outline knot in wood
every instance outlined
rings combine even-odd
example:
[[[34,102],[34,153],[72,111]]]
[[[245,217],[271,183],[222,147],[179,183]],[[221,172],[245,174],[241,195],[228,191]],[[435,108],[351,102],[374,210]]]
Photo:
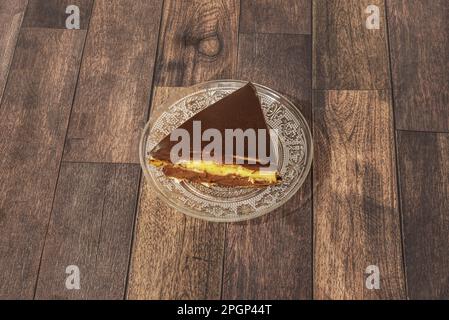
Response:
[[[218,55],[221,49],[221,45],[217,34],[216,34],[209,36],[200,40],[198,44],[198,52],[202,54],[209,57],[214,57]]]

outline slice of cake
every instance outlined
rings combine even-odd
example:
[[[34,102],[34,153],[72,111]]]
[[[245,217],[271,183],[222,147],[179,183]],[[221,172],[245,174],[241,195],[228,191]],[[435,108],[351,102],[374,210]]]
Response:
[[[272,185],[281,182],[277,170],[277,161],[274,150],[276,146],[267,126],[255,88],[252,84],[248,84],[206,108],[189,119],[158,143],[149,154],[149,163],[157,167],[161,167],[165,175],[174,178],[208,184],[216,184],[226,186],[237,186],[256,187]]]

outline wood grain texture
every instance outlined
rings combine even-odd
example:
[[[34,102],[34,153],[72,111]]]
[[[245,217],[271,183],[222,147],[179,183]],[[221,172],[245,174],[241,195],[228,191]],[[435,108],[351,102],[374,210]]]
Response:
[[[79,81],[64,153],[64,160],[71,161],[138,163],[138,144],[149,106],[152,78],[161,10],[161,1],[129,0],[119,0],[115,1],[97,0],[94,5],[89,31],[84,52]]]
[[[53,28],[66,29],[66,19],[70,16],[66,12],[66,8],[70,5],[77,5],[80,11],[80,29],[87,29],[92,8],[93,0],[28,0],[29,3],[26,12],[23,22],[23,27]]]
[[[311,14],[312,0],[241,0],[241,7],[240,33],[269,33],[292,34],[311,34]]]
[[[241,34],[239,40],[239,48],[238,77],[243,80],[253,81],[269,87],[280,92],[297,105],[307,120],[310,120],[311,110],[311,62],[311,37],[307,35],[245,34]]]
[[[224,234],[224,225],[191,218],[171,208],[156,196],[155,192],[145,181],[142,186],[135,237],[127,298],[132,299],[219,299],[220,295],[222,272],[222,261]],[[161,112],[157,110],[167,97],[182,93],[187,89],[181,88],[163,88],[157,87],[153,101],[153,111],[152,118]]]
[[[106,164],[63,163],[58,181],[49,228],[44,247],[36,295],[36,299],[123,299],[125,291],[125,286],[128,267],[140,172],[140,165]],[[77,265],[80,270],[80,290],[66,290],[65,281],[68,276],[65,272],[68,265]]]
[[[85,31],[68,31],[58,30],[29,29],[21,31],[0,110],[0,175],[0,266],[0,298],[33,298],[39,263],[53,198],[67,125],[78,73]]]
[[[187,86],[207,80],[232,78],[235,72],[238,38],[239,0],[218,0],[204,1],[198,0],[184,1],[166,0],[164,4],[163,17],[160,38],[159,51],[157,62],[156,86]]]
[[[387,1],[393,82],[396,120],[397,128],[411,130],[449,132],[449,30],[448,26],[449,16],[449,6],[447,0],[437,0],[430,2],[414,0],[407,1]]]
[[[207,222],[185,216],[171,209],[159,199],[151,189],[144,182],[141,192],[132,258],[129,284],[127,297],[133,299],[220,299],[222,273],[222,263],[224,240],[224,225]],[[186,91],[181,86],[189,86],[195,83],[220,78],[234,78],[237,61],[237,53],[239,2],[235,0],[227,1],[221,0],[207,1],[169,1],[164,1],[164,6],[155,78],[156,88],[152,103],[152,120],[162,111],[157,109],[169,97]]]
[[[412,299],[449,299],[449,279],[447,269],[449,262],[449,244],[447,240],[449,235],[449,134],[405,132],[398,131],[398,147],[401,195],[401,205],[403,217],[405,253],[408,296]]]
[[[23,18],[27,3],[27,0],[2,0],[0,3],[0,30],[2,30],[0,34],[0,104],[2,99],[3,93],[6,83],[10,66],[13,56],[16,44]]]
[[[316,148],[313,167],[314,197],[314,299],[396,299],[405,297],[405,288],[401,247],[400,218],[398,210],[392,113],[389,91],[317,91],[314,97],[314,144]],[[370,265],[378,266],[380,273],[380,290],[368,290],[365,285],[366,277],[365,270]]]
[[[262,218],[247,222],[228,224],[227,228],[224,261],[223,292],[223,299],[306,299],[312,296],[312,230],[311,221],[312,217],[311,182],[310,176],[302,187],[284,206]],[[240,35],[238,72],[239,78],[251,80],[268,86],[287,96],[294,101],[305,116],[310,120],[311,106],[311,37],[303,35],[246,34]]]
[[[313,50],[314,64],[313,89],[341,89],[350,90],[373,89],[386,89],[390,87],[388,53],[386,35],[385,8],[383,0],[313,0]],[[380,30],[368,30],[365,25],[367,17],[370,15],[364,12],[368,5],[377,5],[380,9]]]
[[[261,218],[248,222],[228,224],[227,228],[224,260],[223,299],[312,299],[312,264],[311,185],[310,175],[299,192],[280,208]]]

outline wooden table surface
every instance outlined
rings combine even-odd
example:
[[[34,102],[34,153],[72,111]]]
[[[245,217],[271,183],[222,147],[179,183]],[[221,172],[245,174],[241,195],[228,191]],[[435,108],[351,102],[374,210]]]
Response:
[[[447,0],[203,0],[0,0],[0,298],[45,299],[51,298],[172,299],[326,299],[449,298],[449,4]],[[295,102],[313,129],[315,151],[312,171],[301,190],[283,207],[261,218],[242,223],[220,224],[193,219],[173,210],[157,198],[142,176],[138,159],[138,140],[152,108],[183,88],[206,80],[227,78],[250,80],[277,90]],[[79,31],[65,29],[66,7],[72,3],[80,8],[81,23]],[[66,290],[66,266],[79,266],[81,283],[80,290]],[[365,26],[368,5],[380,7],[380,29],[368,30]],[[366,268],[371,265],[379,267],[380,289],[366,288]]]

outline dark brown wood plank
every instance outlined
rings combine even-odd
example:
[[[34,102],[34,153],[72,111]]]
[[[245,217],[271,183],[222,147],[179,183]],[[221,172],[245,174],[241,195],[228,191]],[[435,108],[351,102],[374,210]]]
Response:
[[[397,201],[397,190],[392,111],[389,91],[317,91],[314,97],[314,145],[316,149],[313,166],[314,204],[314,299],[396,299],[405,297],[405,280],[403,268],[400,227],[400,219]],[[368,276],[364,274],[369,265],[376,265],[380,272],[380,289],[366,289],[365,282]]]
[[[313,5],[313,32],[314,80],[313,89],[342,89],[349,90],[372,89],[386,89],[390,87],[389,68],[384,4],[384,0],[314,0]],[[380,10],[380,30],[368,30],[365,25],[368,15],[364,12],[368,5],[377,5]]]
[[[63,163],[58,181],[54,203],[43,253],[36,295],[36,299],[123,299],[128,268],[131,241],[138,190],[140,171],[140,165],[108,164]],[[77,265],[80,271],[80,290],[67,290],[65,286],[66,276],[66,266]]]
[[[191,218],[173,210],[156,197],[155,192],[144,183],[142,187],[131,264],[130,277],[127,297],[131,299],[220,299],[222,273],[222,263],[224,240],[224,225]],[[209,1],[177,1],[169,0],[164,2],[164,6],[155,79],[157,85],[152,103],[152,121],[162,112],[161,105],[168,97],[181,92],[185,92],[183,86],[218,78],[234,78],[237,61],[237,50],[239,7],[239,1],[234,0],[230,1],[219,0]]]
[[[92,8],[93,0],[28,0],[29,4],[23,21],[23,27],[55,28],[66,29],[66,19],[70,14],[66,14],[66,8],[70,5],[77,5],[80,11],[80,29],[87,29]]]
[[[192,218],[172,209],[155,195],[155,193],[145,181],[142,186],[135,235],[127,298],[132,299],[219,299],[222,279],[222,264],[224,233],[224,224],[212,223]],[[165,88],[157,87],[153,101],[153,112],[152,119],[162,112],[160,105],[170,96],[180,93],[185,92],[185,88]]]
[[[241,10],[240,33],[270,33],[293,34],[311,34],[311,14],[312,0],[241,0]]]
[[[238,36],[239,0],[218,0],[204,1],[198,0],[184,1],[166,0],[164,4],[164,9],[157,63],[156,86],[187,86],[207,80],[232,78],[235,73]]]
[[[445,0],[424,1],[410,0],[408,1],[388,1],[388,15],[392,70],[394,93],[396,124],[397,128],[411,130],[449,132],[449,30],[448,26],[449,16],[449,3]]]
[[[309,177],[303,186],[291,200],[279,209],[262,218],[240,223],[234,223],[227,226],[224,264],[223,299],[306,299],[312,297],[312,218],[311,181]],[[284,94],[293,100],[305,116],[310,119],[311,105],[311,37],[304,35],[245,34],[240,36],[239,45],[239,78],[251,80],[268,86]]]
[[[85,31],[73,31],[41,29],[25,29],[20,35],[0,111],[0,152],[1,156],[0,168],[0,248],[0,298],[33,298],[39,263],[51,208],[73,96],[80,63],[83,42],[85,37]]]
[[[16,44],[23,18],[27,3],[27,0],[2,0],[0,3],[0,30],[2,30],[0,34],[0,104],[2,99],[3,93],[6,83],[10,66],[13,56]]]
[[[449,281],[447,269],[449,262],[449,221],[448,217],[449,207],[449,134],[405,132],[398,131],[398,151],[400,175],[401,199],[401,205],[403,217],[405,254],[408,295],[410,299],[449,299]]]
[[[305,117],[309,120],[311,113],[311,98],[312,94],[311,89],[311,37],[306,35],[248,34],[241,34],[239,40],[239,52],[238,77],[244,80],[253,81],[277,90],[290,99],[298,106]]]
[[[64,153],[64,160],[75,161],[138,163],[138,144],[149,106],[153,70],[156,51],[162,1],[128,0],[109,1],[105,0],[95,1],[88,35],[84,52],[79,81]]]

